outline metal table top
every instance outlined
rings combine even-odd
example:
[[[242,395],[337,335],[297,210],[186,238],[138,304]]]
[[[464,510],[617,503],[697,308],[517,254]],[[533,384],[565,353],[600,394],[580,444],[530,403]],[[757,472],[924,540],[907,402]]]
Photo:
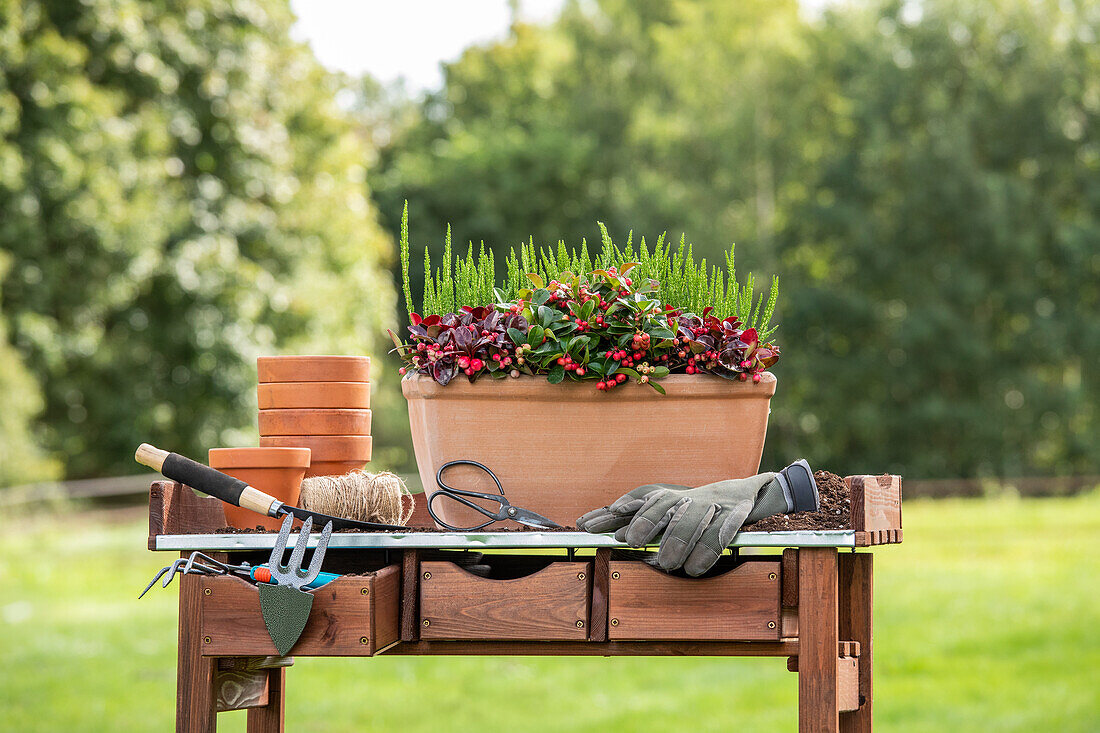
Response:
[[[627,544],[616,541],[611,534],[604,535],[581,532],[412,532],[401,533],[334,533],[328,547],[344,549],[447,549],[480,550],[489,549],[626,548]],[[155,549],[173,551],[243,551],[272,549],[277,535],[273,533],[250,533],[246,534],[201,534],[157,535]],[[855,546],[855,532],[851,530],[740,532],[730,547],[829,547],[846,548]],[[320,535],[315,533],[310,535],[309,546],[314,548]]]

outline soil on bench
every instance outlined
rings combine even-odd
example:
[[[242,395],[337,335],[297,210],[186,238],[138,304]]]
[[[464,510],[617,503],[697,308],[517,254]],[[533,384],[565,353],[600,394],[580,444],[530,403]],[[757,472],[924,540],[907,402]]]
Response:
[[[802,512],[774,515],[744,527],[744,531],[785,531],[845,529],[851,529],[851,502],[849,489],[841,477],[827,471],[816,471],[814,475],[819,490],[820,510],[815,512]],[[468,533],[487,532],[575,532],[580,530],[572,526],[550,529],[540,529],[509,526],[492,526]],[[258,526],[251,529],[224,527],[215,532],[222,534],[240,534],[265,533],[270,531]],[[409,530],[389,530],[384,532],[402,534],[410,531],[421,532],[443,532],[435,527],[416,527]],[[362,532],[355,529],[346,529],[339,532]]]
[[[808,530],[851,529],[851,507],[850,490],[841,477],[826,471],[816,471],[814,475],[819,493],[820,510],[813,512],[801,512],[774,515],[744,527],[744,531],[783,531]]]

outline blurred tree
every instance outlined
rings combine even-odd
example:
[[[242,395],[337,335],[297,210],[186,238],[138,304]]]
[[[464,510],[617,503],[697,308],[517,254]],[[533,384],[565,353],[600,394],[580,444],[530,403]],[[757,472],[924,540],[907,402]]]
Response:
[[[0,411],[0,486],[55,478],[60,472],[60,465],[45,456],[33,438],[33,420],[44,406],[40,390],[32,375],[25,368],[18,353],[7,341],[7,327],[0,313],[0,393],[3,397],[3,407]],[[0,279],[9,268],[9,258],[0,251]]]
[[[130,0],[0,0],[0,246],[13,260],[0,296],[12,340],[44,392],[45,408],[40,422],[47,447],[63,459],[69,477],[133,471],[132,451],[144,439],[202,458],[208,446],[254,444],[255,358],[258,354],[300,351],[370,352],[392,318],[391,241],[378,227],[363,184],[369,149],[334,100],[345,84],[321,69],[307,48],[288,40],[292,17],[286,4],[205,0],[181,4]],[[383,411],[400,407],[391,381],[378,402]],[[375,420],[381,430],[401,430],[402,421]]]
[[[775,466],[799,454],[839,470],[895,470],[913,477],[1095,473],[1100,460],[1100,207],[1100,14],[1093,3],[1035,3],[1018,0],[875,2],[832,7],[809,19],[793,0],[731,3],[715,0],[639,3],[606,0],[592,4],[569,3],[558,20],[545,27],[517,26],[507,40],[469,50],[446,70],[445,88],[423,100],[419,120],[404,114],[371,179],[386,224],[394,230],[404,197],[410,200],[412,238],[435,245],[449,220],[459,241],[473,237],[504,248],[531,233],[540,241],[578,240],[602,219],[618,237],[631,225],[647,235],[685,231],[707,255],[739,238],[738,263],[782,275],[779,383],[765,462]]]

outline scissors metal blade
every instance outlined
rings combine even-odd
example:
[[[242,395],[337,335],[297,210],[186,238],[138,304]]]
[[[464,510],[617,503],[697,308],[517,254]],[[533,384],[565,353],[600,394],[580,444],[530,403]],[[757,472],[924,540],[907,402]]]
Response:
[[[507,517],[521,524],[528,526],[539,528],[560,528],[560,525],[545,517],[529,510],[517,508],[514,516]]]

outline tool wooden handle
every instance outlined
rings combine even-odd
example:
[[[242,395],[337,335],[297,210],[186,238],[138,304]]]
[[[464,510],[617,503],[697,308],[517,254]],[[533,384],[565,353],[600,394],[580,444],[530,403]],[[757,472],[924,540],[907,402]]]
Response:
[[[155,469],[166,477],[184,484],[231,504],[242,507],[266,516],[273,516],[279,503],[275,498],[251,486],[240,480],[178,454],[160,450],[148,444],[141,444],[134,455],[137,462]]]

